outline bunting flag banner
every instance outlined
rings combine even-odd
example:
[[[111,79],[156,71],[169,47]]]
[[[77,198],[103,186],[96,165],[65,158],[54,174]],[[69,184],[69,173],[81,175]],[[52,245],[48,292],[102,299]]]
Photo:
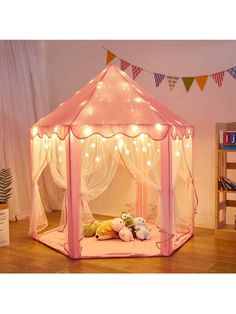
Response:
[[[167,78],[170,90],[172,91],[179,78],[177,77],[167,76]]]
[[[106,59],[106,65],[116,58],[120,61],[120,69],[123,71],[127,70],[131,65],[132,69],[133,79],[135,79],[142,71],[153,74],[156,87],[159,87],[163,80],[167,77],[169,87],[171,91],[172,91],[176,84],[179,79],[182,79],[185,88],[188,93],[193,85],[195,79],[202,92],[205,87],[208,77],[212,76],[212,78],[218,86],[218,87],[222,87],[223,82],[224,78],[226,72],[236,80],[236,66],[226,69],[222,71],[213,73],[194,76],[195,75],[183,77],[174,75],[168,76],[165,74],[161,74],[157,72],[153,72],[133,64],[121,58],[114,53],[104,47],[103,48],[107,52]]]
[[[115,57],[116,59],[116,55],[110,51],[108,49],[107,52],[106,64],[109,64]]]
[[[121,59],[120,62],[120,69],[123,71],[125,71],[129,66],[131,64],[126,61]]]
[[[156,85],[156,87],[160,87],[159,86],[165,77],[163,74],[155,73],[154,72],[154,77]]]
[[[133,79],[135,80],[136,77],[140,74],[143,69],[140,67],[133,65],[132,66]]]
[[[235,80],[236,78],[236,66],[232,68],[228,70],[228,71],[232,76]]]
[[[188,92],[195,78],[193,77],[183,77],[182,79],[184,84],[187,91]]]
[[[206,75],[204,76],[199,76],[195,78],[197,82],[199,87],[200,87],[201,91],[203,91],[205,85],[208,78],[208,76]]]
[[[224,71],[220,72],[212,74],[212,77],[215,81],[219,87],[221,87],[223,82],[224,75]]]

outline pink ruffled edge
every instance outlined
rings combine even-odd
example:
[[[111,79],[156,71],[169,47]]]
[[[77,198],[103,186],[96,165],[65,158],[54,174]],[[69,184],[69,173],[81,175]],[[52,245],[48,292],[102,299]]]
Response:
[[[131,126],[126,126],[122,125],[118,126],[110,126],[106,125],[98,126],[89,126],[92,130],[91,134],[87,135],[83,135],[82,129],[86,126],[70,126],[36,127],[33,126],[30,130],[30,135],[31,139],[33,139],[38,136],[38,137],[42,138],[46,136],[51,139],[55,134],[61,141],[65,140],[70,130],[76,138],[80,140],[85,139],[95,134],[103,137],[108,139],[113,137],[119,134],[126,136],[130,138],[135,138],[143,134],[148,135],[152,140],[157,141],[162,141],[169,133],[174,140],[179,139],[187,138],[194,136],[194,126],[176,126],[162,125],[163,130],[158,132],[155,129],[155,125],[136,125],[140,129],[136,132],[130,130]],[[37,132],[35,132],[35,128],[37,128]]]

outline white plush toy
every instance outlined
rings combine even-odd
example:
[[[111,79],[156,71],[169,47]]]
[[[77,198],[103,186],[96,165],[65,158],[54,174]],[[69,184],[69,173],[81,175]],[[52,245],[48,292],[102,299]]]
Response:
[[[112,221],[112,229],[117,232],[118,232],[120,239],[126,242],[128,242],[134,240],[133,235],[131,231],[128,227],[125,226],[125,221],[121,218],[114,218]]]
[[[134,220],[134,230],[136,231],[136,235],[138,239],[143,240],[147,240],[151,239],[150,231],[147,226],[145,221],[144,218],[140,217],[136,217]]]

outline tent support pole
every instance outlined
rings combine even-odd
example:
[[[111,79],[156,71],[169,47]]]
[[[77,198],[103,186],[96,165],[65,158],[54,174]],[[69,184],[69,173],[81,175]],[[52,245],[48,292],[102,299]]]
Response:
[[[69,257],[76,259],[80,257],[80,230],[81,212],[81,157],[81,149],[79,139],[75,138],[71,131],[67,134],[66,145],[66,149],[67,171],[67,204],[68,226],[68,239]]]
[[[172,195],[171,191],[172,183],[172,177],[171,173],[172,171],[171,142],[171,138],[169,134],[161,141],[161,202],[162,206],[161,211],[161,240],[160,245],[161,251],[161,255],[167,256],[171,255],[172,251],[172,216],[171,209]]]

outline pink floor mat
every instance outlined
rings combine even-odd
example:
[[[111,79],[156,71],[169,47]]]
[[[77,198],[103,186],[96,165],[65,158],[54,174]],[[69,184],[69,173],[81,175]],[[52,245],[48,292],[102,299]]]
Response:
[[[81,255],[81,259],[98,258],[126,257],[149,257],[160,256],[160,251],[158,243],[160,240],[160,234],[159,230],[155,225],[149,224],[149,228],[151,229],[151,239],[142,241],[137,239],[129,242],[125,242],[119,239],[114,239],[99,241],[94,237],[83,238],[80,243],[82,248]],[[46,245],[68,256],[68,247],[65,232],[59,232],[57,228],[46,232],[40,235],[38,235],[37,240]],[[185,234],[180,240],[176,241],[178,239],[178,235],[174,237],[172,242],[174,251],[190,238],[190,234]]]

